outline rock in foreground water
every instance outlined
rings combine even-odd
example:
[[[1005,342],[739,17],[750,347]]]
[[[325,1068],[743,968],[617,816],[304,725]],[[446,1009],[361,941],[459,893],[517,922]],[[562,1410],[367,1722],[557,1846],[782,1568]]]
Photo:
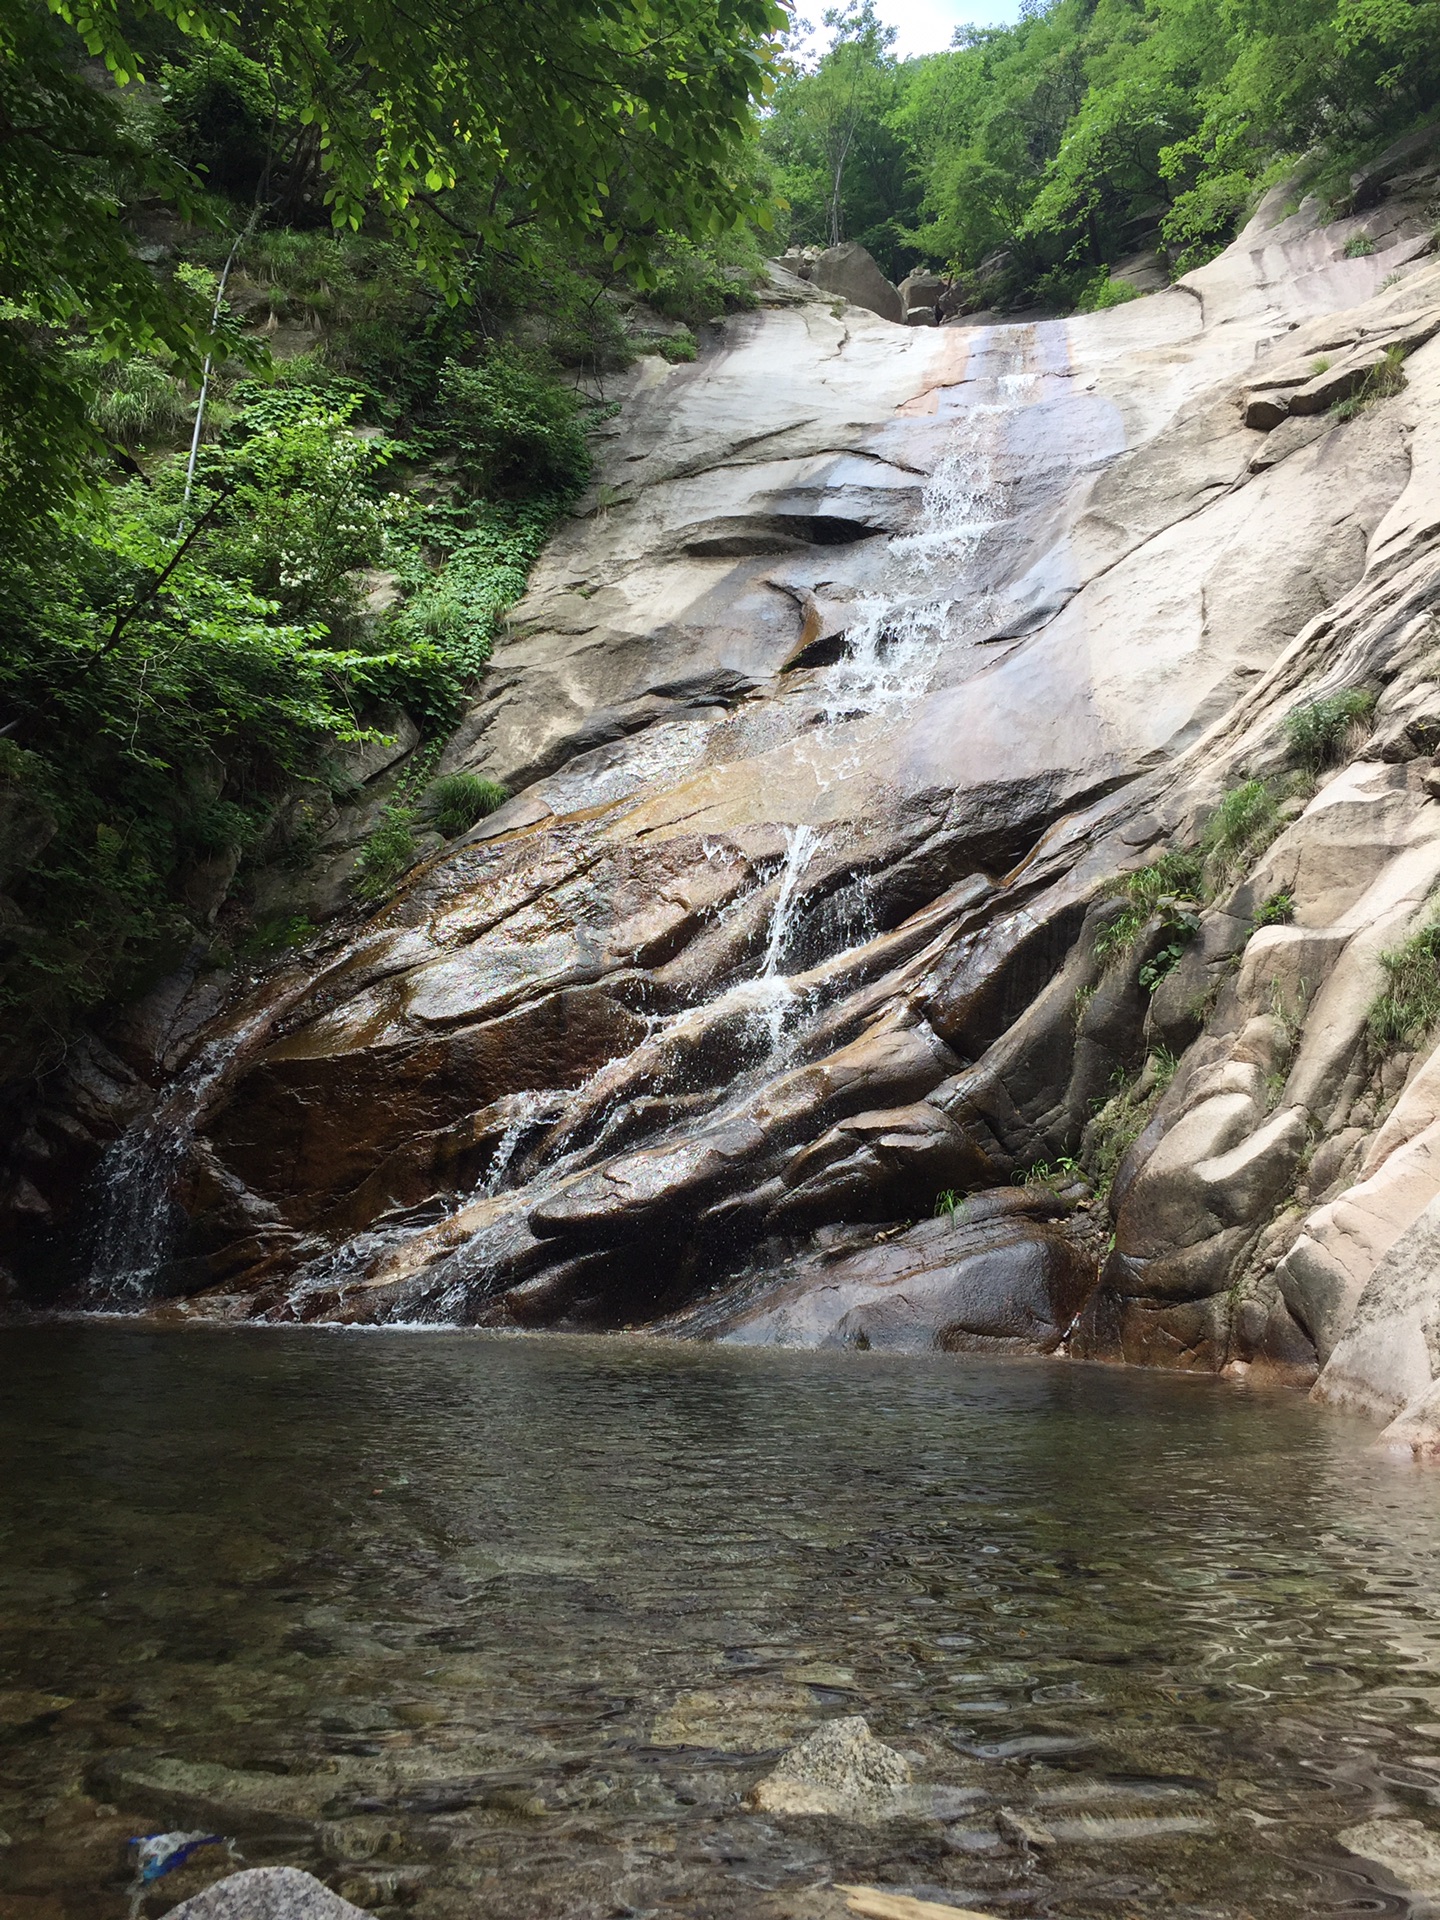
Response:
[[[757,1784],[750,1797],[754,1810],[780,1814],[825,1815],[863,1819],[882,1818],[898,1809],[911,1783],[911,1768],[903,1755],[874,1738],[864,1717],[856,1715],[828,1722],[783,1755],[772,1772]]]
[[[321,1881],[305,1871],[288,1867],[268,1867],[245,1870],[224,1879],[174,1909],[170,1920],[371,1920],[370,1916],[326,1887]]]

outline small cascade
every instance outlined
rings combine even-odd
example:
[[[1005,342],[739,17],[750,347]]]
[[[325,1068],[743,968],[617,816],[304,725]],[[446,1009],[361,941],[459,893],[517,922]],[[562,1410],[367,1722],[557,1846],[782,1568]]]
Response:
[[[152,1115],[132,1125],[105,1151],[92,1176],[87,1237],[89,1258],[84,1290],[92,1303],[102,1306],[138,1306],[148,1297],[150,1281],[171,1254],[180,1217],[172,1193],[188,1144],[188,1135]]]
[[[298,981],[275,1000],[208,1045],[170,1087],[155,1110],[138,1118],[106,1149],[91,1176],[83,1214],[84,1294],[89,1305],[117,1310],[141,1309],[153,1295],[155,1277],[173,1256],[184,1218],[174,1193],[193,1148],[195,1136],[222,1085],[270,1030],[302,983]]]
[[[768,930],[764,956],[758,980],[747,984],[755,1002],[755,1017],[768,1042],[767,1059],[780,1054],[787,1022],[796,1000],[781,963],[794,934],[798,917],[797,887],[820,844],[820,837],[810,825],[801,822],[786,828],[786,850],[779,877],[779,887]]]
[[[895,585],[885,598],[859,601],[844,655],[824,673],[820,686],[826,723],[859,718],[912,702],[927,692],[936,663],[946,644],[985,625],[989,598],[975,587],[970,570],[986,536],[1005,522],[1008,488],[995,470],[996,423],[1012,415],[1036,392],[1041,376],[1025,367],[1024,344],[1003,349],[1005,369],[974,383],[987,397],[971,401],[956,415],[949,443],[922,491],[920,525],[912,532],[891,537],[886,544],[887,563]]]

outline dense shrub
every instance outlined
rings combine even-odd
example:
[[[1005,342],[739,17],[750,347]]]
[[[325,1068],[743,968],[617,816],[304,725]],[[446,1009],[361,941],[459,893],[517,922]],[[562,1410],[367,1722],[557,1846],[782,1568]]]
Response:
[[[1364,689],[1346,689],[1323,698],[1307,701],[1290,713],[1285,720],[1285,734],[1292,758],[1310,775],[1317,774],[1336,762],[1348,738],[1373,712],[1376,698]]]
[[[433,782],[426,797],[425,808],[433,828],[448,838],[461,834],[495,811],[510,798],[509,790],[502,784],[468,773],[460,772],[442,776]]]
[[[547,492],[566,499],[582,490],[592,467],[582,398],[513,348],[494,348],[476,367],[448,363],[441,373],[439,401],[449,439],[455,447],[456,471],[469,497],[512,497],[523,492]]]

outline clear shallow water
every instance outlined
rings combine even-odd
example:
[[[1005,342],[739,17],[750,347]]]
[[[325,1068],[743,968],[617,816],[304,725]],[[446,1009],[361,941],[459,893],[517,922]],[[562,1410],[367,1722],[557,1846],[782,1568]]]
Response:
[[[90,1324],[0,1334],[0,1871],[0,1920],[104,1920],[125,1913],[128,1835],[176,1825],[231,1834],[248,1861],[306,1865],[366,1905],[422,1920],[642,1914],[824,1920],[843,1911],[831,1880],[873,1882],[1006,1915],[1356,1915],[1409,1909],[1333,1837],[1356,1820],[1396,1814],[1440,1829],[1440,1481],[1366,1458],[1368,1434],[1297,1401],[1210,1381],[1065,1367],[736,1352],[554,1338],[159,1331]],[[944,1815],[863,1826],[750,1814],[742,1797],[782,1747],[830,1716],[857,1712],[910,1758]],[[153,1916],[221,1870],[203,1853],[146,1902]],[[1014,1839],[1014,1816],[1044,1825],[1055,1844],[1032,1851]]]

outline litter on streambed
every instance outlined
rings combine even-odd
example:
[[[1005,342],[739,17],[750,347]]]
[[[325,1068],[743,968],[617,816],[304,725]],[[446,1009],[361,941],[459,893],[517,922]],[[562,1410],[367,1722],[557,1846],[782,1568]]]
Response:
[[[200,1831],[172,1831],[136,1837],[130,1843],[136,1848],[135,1876],[131,1884],[130,1917],[136,1920],[144,1894],[153,1883],[185,1864],[196,1851],[205,1846],[222,1846],[233,1860],[239,1860],[234,1841],[222,1835]]]

